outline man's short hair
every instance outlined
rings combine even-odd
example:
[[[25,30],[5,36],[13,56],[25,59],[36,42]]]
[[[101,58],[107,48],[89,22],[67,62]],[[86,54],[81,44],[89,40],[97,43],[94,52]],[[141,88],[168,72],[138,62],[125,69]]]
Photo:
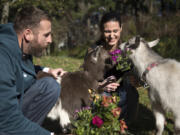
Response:
[[[14,22],[14,28],[17,33],[19,33],[23,31],[23,30],[28,28],[33,30],[33,28],[35,28],[39,25],[42,20],[47,20],[51,21],[49,16],[43,11],[33,6],[28,6],[30,7],[25,7],[20,10],[17,14]]]

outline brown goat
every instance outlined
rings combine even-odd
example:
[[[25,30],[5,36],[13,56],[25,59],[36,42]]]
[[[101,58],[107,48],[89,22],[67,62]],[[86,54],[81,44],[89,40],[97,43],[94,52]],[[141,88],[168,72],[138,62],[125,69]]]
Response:
[[[98,81],[104,79],[104,73],[108,70],[108,66],[106,65],[106,61],[110,58],[109,54],[100,46],[98,46],[89,53],[88,54],[85,58],[82,71],[70,72],[66,73],[62,78],[61,83],[61,92],[59,100],[57,102],[51,111],[48,115],[48,117],[54,120],[60,119],[59,120],[59,125],[64,129],[70,124],[70,120],[73,119],[73,115],[76,109],[78,110],[86,106],[90,106],[91,103],[89,94],[88,89],[93,89],[97,90],[98,88]]]

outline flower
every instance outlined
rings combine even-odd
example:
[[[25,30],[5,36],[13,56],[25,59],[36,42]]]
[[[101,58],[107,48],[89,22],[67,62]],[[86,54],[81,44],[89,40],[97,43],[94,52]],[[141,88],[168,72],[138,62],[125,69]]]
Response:
[[[97,96],[96,90],[89,90],[90,92],[91,98],[93,102],[91,106],[89,107],[85,107],[75,112],[76,118],[76,120],[72,122],[74,128],[72,130],[72,134],[79,135],[100,135],[105,133],[108,134],[119,135],[125,133],[126,135],[128,134],[126,130],[128,128],[123,120],[119,120],[119,117],[121,113],[121,109],[118,105],[118,104],[120,100],[119,96],[114,94],[112,96],[98,95]]]
[[[125,133],[125,129],[127,129],[128,128],[126,124],[123,120],[120,120],[121,126],[120,125],[121,129],[121,133]]]
[[[120,49],[116,49],[118,50],[115,50],[109,53],[112,55],[121,54],[122,51]]]
[[[99,129],[103,123],[103,120],[98,116],[94,116],[92,120],[92,124],[97,126]]]
[[[108,107],[111,102],[112,104],[112,98],[109,96],[105,96],[104,94],[102,101],[102,103],[101,103],[104,107]]]
[[[112,100],[115,104],[117,101],[117,100],[116,96],[112,96]]]
[[[119,49],[116,50],[111,52],[110,51],[110,55],[112,55],[112,60],[117,63],[118,61],[117,62],[118,56],[119,55],[121,54],[121,50]]]
[[[92,91],[91,88],[90,90],[89,88],[88,91],[91,95]]]
[[[130,69],[131,65],[130,61],[129,63],[128,55],[130,55],[130,50],[128,51],[127,52],[125,56],[120,49],[116,49],[118,50],[115,50],[111,52],[110,53],[112,61],[116,63],[117,64],[116,68],[117,70],[126,71]]]
[[[112,110],[112,112],[115,117],[119,117],[121,112],[121,108],[119,107],[115,108]]]

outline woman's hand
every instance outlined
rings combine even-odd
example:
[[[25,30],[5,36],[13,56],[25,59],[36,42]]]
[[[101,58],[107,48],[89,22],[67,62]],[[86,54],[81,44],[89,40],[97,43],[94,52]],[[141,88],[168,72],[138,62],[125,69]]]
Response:
[[[106,91],[109,92],[116,91],[116,90],[119,85],[118,83],[111,83],[107,85],[103,88],[105,92]]]
[[[103,90],[108,92],[115,91],[119,85],[119,83],[116,83],[116,79],[115,76],[110,76],[103,81],[104,82],[99,83],[99,88],[97,89],[103,89]]]
[[[66,70],[65,72],[62,68],[58,68],[56,69],[51,69],[47,72],[50,73],[52,75],[56,78],[59,76],[61,77],[66,73],[68,72]]]

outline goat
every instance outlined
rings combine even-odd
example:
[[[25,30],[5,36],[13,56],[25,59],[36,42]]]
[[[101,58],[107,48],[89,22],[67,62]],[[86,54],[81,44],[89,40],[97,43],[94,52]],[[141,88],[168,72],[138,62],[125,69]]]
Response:
[[[164,129],[165,117],[165,112],[170,110],[173,114],[175,118],[175,129],[174,133],[175,135],[179,135],[180,133],[180,105],[179,107],[180,101],[180,64],[178,61],[171,59],[164,59],[164,58],[160,56],[151,49],[151,47],[156,46],[159,41],[159,39],[149,42],[145,41],[144,39],[139,36],[132,38],[126,42],[121,44],[120,46],[122,50],[129,50],[132,52],[129,56],[136,68],[138,72],[139,76],[143,78],[149,86],[149,89],[148,94],[151,101],[152,107],[153,112],[156,120],[156,126],[157,130],[156,135],[162,135]]]
[[[98,46],[86,56],[86,60],[84,62],[83,66],[84,70],[80,71],[73,72],[69,72],[62,76],[61,83],[61,90],[60,97],[55,105],[49,113],[48,118],[55,120],[59,119],[60,120],[59,124],[62,128],[63,132],[66,132],[66,130],[70,124],[71,123],[71,119],[73,119],[73,115],[76,109],[78,110],[82,108],[84,106],[90,106],[91,102],[90,99],[90,95],[88,91],[88,89],[93,89],[97,90],[98,86],[98,81],[104,79],[104,74],[107,68],[105,62],[109,57],[109,54],[101,47],[103,46]],[[39,75],[42,76],[37,78],[40,78],[44,75]]]

